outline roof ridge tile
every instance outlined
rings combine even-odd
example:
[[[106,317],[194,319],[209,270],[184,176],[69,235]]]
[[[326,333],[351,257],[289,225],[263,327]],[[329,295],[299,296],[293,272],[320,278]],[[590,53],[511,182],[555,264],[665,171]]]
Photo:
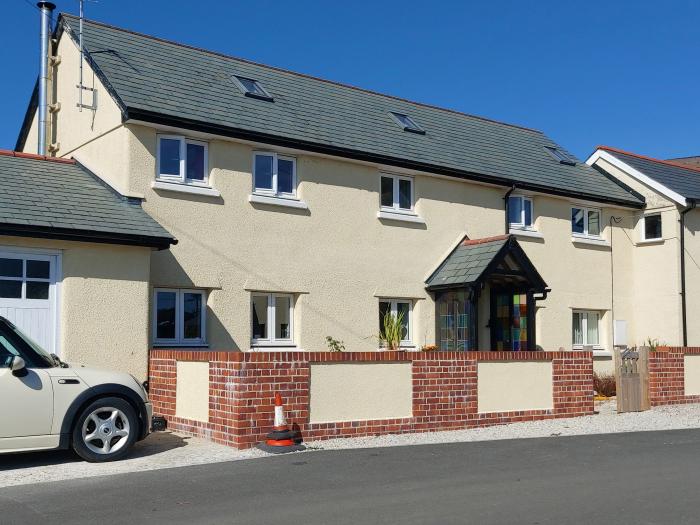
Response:
[[[626,155],[649,161],[687,170],[696,173],[700,173],[700,168],[693,168],[668,160],[660,159],[624,150],[610,146],[602,145],[598,145],[595,150],[602,150]]]
[[[0,156],[7,156],[37,160],[41,160],[60,163],[67,164],[74,164],[77,162],[73,159],[67,159],[56,157],[50,157],[45,155],[41,155],[23,152],[16,151],[12,150],[0,149]]]

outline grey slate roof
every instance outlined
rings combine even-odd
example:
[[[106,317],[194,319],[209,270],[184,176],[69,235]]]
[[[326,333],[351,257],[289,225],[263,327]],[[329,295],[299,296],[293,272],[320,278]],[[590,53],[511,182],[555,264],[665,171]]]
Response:
[[[173,237],[142,209],[139,201],[122,197],[78,164],[70,161],[42,160],[33,156],[0,151],[0,234],[18,234],[25,232],[30,236],[39,232],[45,237],[74,238],[78,240],[96,240],[121,244],[132,244],[165,248],[174,241]]]
[[[688,199],[696,200],[700,198],[700,170],[673,165],[666,161],[643,157],[606,147],[599,147],[602,149],[640,172]]]
[[[561,164],[545,151],[545,146],[559,147],[541,132],[401,99],[170,42],[90,21],[84,21],[84,43],[89,60],[121,108],[125,119],[139,119],[280,145],[294,145],[302,149],[340,155],[510,186],[515,183],[522,188],[619,204],[642,207],[641,200],[614,181],[580,162],[573,166]],[[246,97],[232,80],[233,74],[256,79],[274,98],[273,102]],[[404,132],[389,115],[391,111],[407,114],[426,131],[425,135]],[[58,31],[66,29],[76,39],[78,18],[62,14]]]
[[[494,258],[509,240],[509,236],[503,236],[486,241],[479,241],[473,244],[467,244],[463,241],[447,258],[434,274],[426,282],[427,287],[451,285],[466,285],[476,282]]]

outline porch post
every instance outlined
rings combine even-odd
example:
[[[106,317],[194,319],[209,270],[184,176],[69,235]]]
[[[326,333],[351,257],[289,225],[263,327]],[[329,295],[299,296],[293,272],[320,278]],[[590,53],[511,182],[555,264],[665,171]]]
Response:
[[[532,291],[527,291],[527,308],[528,316],[527,327],[528,349],[533,351],[537,349],[536,338],[536,333],[535,314],[536,302]]]

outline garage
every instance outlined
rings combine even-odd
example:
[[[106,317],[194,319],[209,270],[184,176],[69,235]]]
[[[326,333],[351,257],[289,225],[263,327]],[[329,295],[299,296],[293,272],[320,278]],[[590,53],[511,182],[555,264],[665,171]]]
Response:
[[[43,348],[52,353],[59,353],[57,342],[58,311],[57,306],[57,279],[59,255],[46,252],[23,252],[10,248],[0,247],[0,315],[8,319],[32,338]]]

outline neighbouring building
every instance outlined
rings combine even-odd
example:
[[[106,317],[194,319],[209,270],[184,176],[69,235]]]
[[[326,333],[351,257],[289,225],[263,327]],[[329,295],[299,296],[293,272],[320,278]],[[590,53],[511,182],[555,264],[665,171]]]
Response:
[[[108,316],[93,329],[137,347],[118,358],[145,364],[149,347],[211,348],[217,350],[326,350],[326,335],[342,341],[348,351],[377,350],[380,317],[387,311],[404,313],[404,348],[415,349],[432,344],[450,350],[570,350],[592,346],[598,369],[610,368],[613,344],[632,345],[652,336],[679,344],[681,317],[678,312],[677,249],[650,260],[633,239],[652,197],[634,178],[583,163],[539,131],[393,97],[144,35],[92,21],[84,21],[83,87],[79,88],[78,18],[63,14],[58,19],[51,51],[47,150],[58,159],[76,159],[72,169],[88,170],[105,183],[99,188],[155,219],[178,243],[167,250],[141,250],[143,272],[133,279],[116,277],[110,281],[109,307],[126,295],[129,317]],[[35,153],[38,141],[37,96],[34,92],[17,144],[16,150]],[[125,271],[117,257],[108,260],[117,272]],[[75,305],[101,316],[98,306]],[[102,363],[101,353],[84,359]],[[74,322],[66,313],[59,326]],[[128,291],[137,282],[138,294]]]

